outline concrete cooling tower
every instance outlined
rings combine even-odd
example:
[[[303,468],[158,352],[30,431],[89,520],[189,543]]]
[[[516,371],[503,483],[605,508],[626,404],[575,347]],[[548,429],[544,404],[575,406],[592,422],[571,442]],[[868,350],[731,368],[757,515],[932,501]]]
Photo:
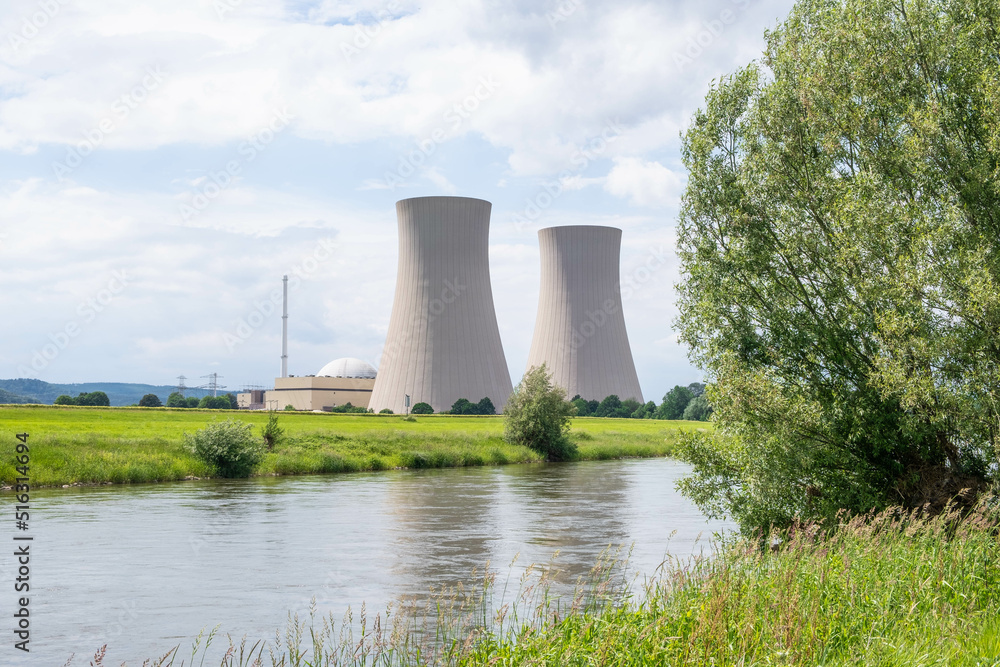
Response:
[[[564,226],[540,229],[541,276],[540,295],[534,335],[529,355],[528,369],[546,363],[554,383],[566,389],[568,399],[577,394],[588,400],[600,400],[613,393],[623,400],[630,398],[643,402],[626,330],[619,286],[621,229],[598,226]]]
[[[436,412],[449,409],[461,397],[474,402],[489,396],[499,413],[506,404],[512,385],[499,334],[490,282],[488,248],[491,202],[461,197],[420,197],[397,201],[399,244],[397,283],[386,343],[369,405],[377,412],[387,407],[397,413],[405,412],[404,395],[411,395],[411,407],[419,402],[429,403]]]

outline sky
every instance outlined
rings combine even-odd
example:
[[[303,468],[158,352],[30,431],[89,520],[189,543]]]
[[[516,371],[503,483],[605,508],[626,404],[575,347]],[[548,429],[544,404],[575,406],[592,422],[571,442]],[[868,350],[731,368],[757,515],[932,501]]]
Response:
[[[0,327],[0,378],[30,377],[57,383],[100,381],[203,384],[213,372],[230,391],[250,385],[272,386],[280,370],[282,274],[298,277],[289,293],[289,373],[312,374],[335,357],[359,357],[377,367],[390,317],[397,262],[395,201],[410,197],[448,194],[491,201],[490,266],[498,324],[514,383],[525,370],[539,297],[538,229],[565,224],[609,225],[623,229],[621,261],[623,308],[644,398],[658,401],[671,386],[702,380],[673,328],[678,267],[675,226],[686,177],[680,154],[681,136],[714,80],[760,57],[765,33],[788,14],[792,0],[426,0],[286,1],[258,0],[5,0],[0,11]]]

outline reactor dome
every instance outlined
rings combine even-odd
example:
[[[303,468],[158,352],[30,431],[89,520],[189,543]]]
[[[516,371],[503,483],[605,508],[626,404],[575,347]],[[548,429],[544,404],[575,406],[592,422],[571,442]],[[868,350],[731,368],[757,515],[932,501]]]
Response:
[[[376,369],[361,359],[353,358],[341,358],[330,362],[315,374],[318,376],[323,376],[345,378],[376,378]]]

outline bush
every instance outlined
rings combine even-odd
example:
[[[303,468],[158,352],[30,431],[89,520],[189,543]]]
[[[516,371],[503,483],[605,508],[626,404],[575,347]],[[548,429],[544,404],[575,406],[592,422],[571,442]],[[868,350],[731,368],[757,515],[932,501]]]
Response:
[[[413,406],[411,412],[414,414],[433,414],[434,410],[428,403],[424,402],[419,402]]]
[[[248,478],[264,456],[264,442],[253,437],[253,425],[231,419],[226,421],[210,424],[193,435],[185,434],[186,446],[193,454],[213,467],[219,477],[232,478]]]
[[[161,407],[162,403],[160,399],[154,394],[146,394],[139,400],[138,406],[143,407]]]
[[[385,409],[380,410],[378,414],[395,414],[392,410],[388,408],[383,408]]]
[[[291,404],[287,404],[284,408],[283,410],[286,411],[296,411],[296,408],[292,405]]]
[[[279,442],[284,432],[282,428],[278,425],[278,415],[273,411],[269,411],[268,423],[261,428],[261,434],[267,449],[271,451],[276,443]]]
[[[189,397],[185,399],[185,405],[180,407],[195,408],[199,407],[199,399],[196,397]]]
[[[566,401],[564,389],[553,386],[545,365],[530,369],[511,395],[504,412],[504,440],[510,444],[526,446],[545,455],[548,461],[567,461],[577,457],[577,446],[568,439],[570,419],[575,412],[573,405]]]

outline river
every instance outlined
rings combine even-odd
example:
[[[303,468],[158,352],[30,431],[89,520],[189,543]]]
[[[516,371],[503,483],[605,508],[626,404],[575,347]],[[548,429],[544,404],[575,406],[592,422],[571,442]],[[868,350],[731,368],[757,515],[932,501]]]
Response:
[[[137,665],[180,644],[185,656],[199,630],[221,625],[220,632],[266,639],[285,626],[289,612],[304,614],[315,596],[320,612],[341,616],[349,604],[357,610],[364,600],[372,613],[400,596],[425,597],[430,589],[467,580],[489,562],[502,579],[516,579],[525,564],[553,561],[558,570],[556,592],[567,593],[579,576],[586,575],[608,545],[633,545],[628,571],[640,577],[652,575],[668,553],[681,558],[710,548],[708,538],[727,524],[707,521],[673,486],[688,467],[670,459],[657,459],[272,478],[36,491],[32,496],[31,654],[13,650],[10,629],[0,648],[4,665],[61,665],[75,652],[74,665],[88,665],[96,649],[108,643],[107,665]],[[2,572],[14,572],[13,549],[4,549]],[[11,610],[14,593],[7,588],[2,609]],[[10,613],[3,625],[12,629]]]

